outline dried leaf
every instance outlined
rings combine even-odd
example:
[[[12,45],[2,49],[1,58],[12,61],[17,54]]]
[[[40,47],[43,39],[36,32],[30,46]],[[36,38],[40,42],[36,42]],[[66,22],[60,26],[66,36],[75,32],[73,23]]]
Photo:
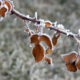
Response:
[[[40,40],[39,39],[39,35],[35,34],[36,35],[32,35],[30,39],[31,39],[31,43],[39,44]]]
[[[35,46],[32,51],[34,57],[36,62],[37,62],[41,61],[44,57],[44,50],[43,46],[42,46],[39,44],[35,45]]]
[[[41,35],[40,40],[40,41],[44,41],[46,43],[49,48],[48,47],[47,52],[50,52],[48,51],[52,52],[52,48],[53,46],[49,36],[45,35]]]
[[[52,64],[52,58],[44,57],[44,60],[48,62],[48,64]]]
[[[48,27],[52,26],[52,22],[50,21],[45,21],[45,26]]]
[[[59,37],[60,37],[60,33],[56,32],[58,33],[54,34],[53,38],[52,36],[52,41],[53,45],[56,45]]]
[[[67,69],[72,72],[76,72],[77,71],[77,67],[75,66],[75,62],[71,63],[66,64]]]
[[[80,68],[80,57],[79,54],[76,60],[76,66],[79,70]]]
[[[9,12],[12,7],[11,3],[9,1],[5,0],[4,3],[5,4],[7,5],[8,9]]]
[[[0,10],[0,16],[3,16],[4,17],[6,13],[7,9],[4,7],[3,6]]]
[[[65,63],[69,64],[67,63],[72,63],[76,61],[77,56],[77,52],[74,51],[66,54],[61,55],[63,59],[65,62]]]
[[[0,2],[0,7],[2,3],[3,2]]]
[[[52,53],[53,51],[53,50],[49,48],[47,49],[46,50],[46,54]]]

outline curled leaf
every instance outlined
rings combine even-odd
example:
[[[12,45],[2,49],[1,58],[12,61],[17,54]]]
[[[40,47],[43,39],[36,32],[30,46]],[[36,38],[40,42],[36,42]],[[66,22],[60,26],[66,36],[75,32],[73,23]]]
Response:
[[[48,48],[46,52],[48,52],[46,53],[52,52],[52,48],[53,46],[49,36],[45,35],[41,35],[40,40],[41,41],[45,42],[47,44]]]
[[[1,17],[5,17],[6,15],[6,13],[11,12],[11,11],[13,8],[13,6],[12,1],[8,0],[1,0],[0,3],[0,15]]]
[[[46,54],[52,53],[53,51],[53,50],[49,48],[47,49],[46,50]]]
[[[41,61],[44,57],[44,50],[43,46],[42,46],[39,44],[35,45],[35,46],[32,51],[32,53],[34,57],[36,62],[37,62]]]
[[[5,0],[4,2],[5,6],[6,4],[8,8],[8,11],[10,11],[12,7],[11,3],[9,1]]]
[[[52,26],[52,22],[50,21],[45,21],[45,26],[48,27]]]
[[[52,64],[52,58],[44,57],[44,60],[48,62],[48,64]]]
[[[77,67],[75,66],[75,62],[71,63],[66,64],[67,69],[72,72],[76,72],[77,71]]]
[[[66,54],[61,55],[63,59],[65,62],[65,63],[69,64],[67,63],[72,63],[76,61],[77,56],[77,52],[74,51]]]
[[[3,16],[3,18],[6,14],[7,9],[5,7],[1,7],[3,8],[0,8],[0,16]]]
[[[71,52],[67,54],[62,55],[62,57],[66,64],[66,66],[68,70],[74,72],[78,70],[76,69],[80,69],[80,56],[77,52],[73,51],[74,52]]]
[[[53,48],[52,43],[49,36],[45,35],[41,35],[35,34],[36,35],[32,35],[30,39],[31,39],[31,43],[39,44],[41,41],[45,42],[47,44],[48,48],[46,51],[47,54],[52,52],[52,46]]]
[[[58,33],[54,34],[53,38],[52,36],[52,41],[53,45],[56,45],[59,37],[60,37],[60,33],[56,32]]]
[[[80,68],[80,57],[79,54],[76,60],[76,66],[79,70]]]
[[[39,35],[35,34],[33,35],[32,35],[30,39],[31,39],[31,43],[39,44],[40,40],[39,39]]]

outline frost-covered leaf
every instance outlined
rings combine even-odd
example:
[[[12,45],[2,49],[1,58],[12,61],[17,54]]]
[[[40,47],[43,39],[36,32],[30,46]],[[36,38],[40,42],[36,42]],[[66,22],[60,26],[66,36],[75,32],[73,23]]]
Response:
[[[42,46],[39,44],[35,45],[35,46],[32,51],[32,53],[34,57],[36,62],[37,62],[41,61],[44,57],[44,50],[43,46]]]
[[[62,54],[61,56],[65,62],[66,63],[73,63],[75,60],[76,62],[77,54],[78,56],[77,52],[73,51],[71,52],[66,54]]]
[[[1,17],[5,17],[7,13],[12,12],[10,11],[14,8],[13,7],[12,1],[8,0],[1,0],[0,3],[0,15]]]
[[[76,60],[76,66],[79,70],[80,68],[80,56],[78,56]]]
[[[57,32],[57,34],[56,32],[52,38],[52,41],[53,45],[56,45],[58,40],[60,36],[60,33]]]
[[[77,71],[77,67],[75,66],[75,62],[71,63],[66,64],[67,69],[72,72],[76,72]]]
[[[48,47],[47,51],[45,52],[49,53],[52,52],[52,48],[53,48],[52,42],[49,36],[47,35],[43,35],[40,37],[40,41],[42,41],[46,43]]]
[[[9,11],[13,8],[12,7],[11,3],[7,0],[4,1],[5,6],[6,4],[8,8],[8,12]]]
[[[31,39],[31,43],[39,44],[38,43],[40,42],[39,37],[39,35],[35,34],[33,35],[32,35],[30,39]]]
[[[45,21],[44,24],[45,22],[45,27],[51,27],[52,26],[52,22],[50,21]]]
[[[3,16],[3,18],[6,14],[7,9],[5,7],[1,7],[3,8],[0,8],[0,16]]]

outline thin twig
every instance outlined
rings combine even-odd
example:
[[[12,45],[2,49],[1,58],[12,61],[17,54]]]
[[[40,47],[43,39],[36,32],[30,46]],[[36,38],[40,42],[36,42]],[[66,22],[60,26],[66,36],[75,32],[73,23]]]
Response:
[[[35,19],[36,18],[27,17],[26,15],[22,14],[18,11],[14,9],[10,12],[13,14],[14,14],[20,18],[24,20],[28,20],[33,22],[40,23],[40,21]]]

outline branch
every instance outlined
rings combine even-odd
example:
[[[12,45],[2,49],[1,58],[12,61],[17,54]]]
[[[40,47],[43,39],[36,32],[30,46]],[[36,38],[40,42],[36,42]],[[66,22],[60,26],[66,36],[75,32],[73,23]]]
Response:
[[[31,22],[40,24],[42,22],[40,20],[33,18],[25,16],[27,15],[22,14],[16,10],[14,8],[11,12],[11,14],[13,14],[22,19],[25,20],[31,21]],[[62,30],[55,27],[54,28],[54,23],[53,26],[47,28],[51,28],[49,29],[54,30],[61,33],[73,38],[75,37],[79,39],[80,39],[80,34],[76,34],[71,32],[65,31],[67,30]]]
[[[14,8],[11,12],[11,14],[14,14],[20,18],[24,20],[28,20],[34,22],[34,23],[38,23],[39,25],[40,21],[38,20],[37,20],[34,18],[27,17],[26,15],[22,14],[16,10]]]

